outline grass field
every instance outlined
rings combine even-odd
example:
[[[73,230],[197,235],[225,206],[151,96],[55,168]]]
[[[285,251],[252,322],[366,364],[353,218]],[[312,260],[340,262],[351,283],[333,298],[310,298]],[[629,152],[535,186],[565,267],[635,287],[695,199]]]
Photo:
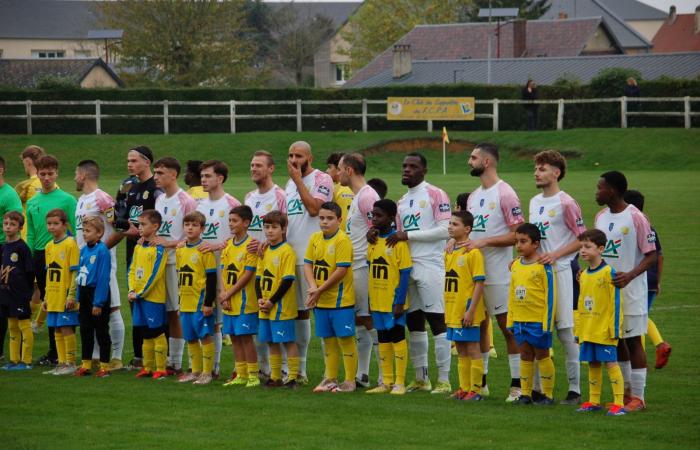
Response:
[[[638,188],[648,197],[646,210],[661,237],[666,260],[662,291],[651,314],[674,353],[667,368],[653,370],[653,350],[649,344],[648,410],[621,418],[607,418],[601,414],[582,416],[561,405],[546,409],[514,407],[504,403],[509,375],[502,336],[495,337],[499,358],[490,362],[489,385],[492,396],[484,403],[467,405],[426,394],[409,394],[403,397],[369,397],[360,392],[346,395],[312,395],[310,387],[294,392],[237,389],[225,390],[220,382],[206,387],[182,386],[170,380],[162,382],[136,380],[130,372],[119,372],[106,379],[81,379],[43,376],[38,368],[29,373],[0,373],[0,447],[5,448],[122,448],[139,446],[153,448],[240,448],[265,447],[317,448],[377,448],[476,447],[567,448],[576,447],[693,448],[700,442],[700,364],[697,358],[699,291],[696,278],[699,265],[700,240],[694,237],[700,223],[700,210],[692,205],[700,195],[700,131],[643,129],[639,130],[580,130],[533,133],[455,133],[450,139],[489,140],[502,144],[501,176],[515,187],[527,211],[527,200],[535,194],[530,156],[533,149],[552,148],[576,153],[562,187],[579,201],[589,226],[599,208],[594,201],[595,184],[600,173],[614,168],[625,171],[631,188]],[[16,156],[27,143],[37,143],[58,156],[63,164],[59,184],[73,193],[72,168],[79,159],[94,158],[103,165],[103,188],[112,194],[125,174],[126,149],[132,144],[147,143],[159,157],[170,153],[182,160],[217,157],[229,163],[233,171],[226,190],[239,198],[253,187],[246,173],[251,151],[260,148],[270,149],[282,160],[289,143],[303,137],[314,146],[318,168],[329,151],[359,150],[381,141],[427,134],[378,132],[374,133],[261,133],[233,135],[110,136],[0,136],[0,154],[9,160],[7,182],[13,184],[21,179],[21,167]],[[452,199],[458,192],[474,190],[479,182],[467,174],[465,154],[448,154],[448,176],[441,175],[440,152],[430,151],[428,180],[446,190]],[[381,176],[390,186],[389,197],[396,199],[405,191],[400,184],[400,153],[381,153],[368,156],[368,177]],[[318,382],[323,371],[319,341],[314,338],[308,354],[310,383]],[[555,339],[555,360],[558,378],[555,396],[561,398],[567,393],[562,351]],[[35,356],[43,354],[47,347],[45,331],[36,341]],[[230,348],[224,347],[222,370],[232,370]],[[124,359],[132,357],[127,312],[127,341]],[[275,181],[283,186],[285,167],[280,165]],[[582,367],[582,387],[587,393],[587,366]],[[605,377],[604,398],[612,396]],[[119,262],[125,258],[119,248]]]

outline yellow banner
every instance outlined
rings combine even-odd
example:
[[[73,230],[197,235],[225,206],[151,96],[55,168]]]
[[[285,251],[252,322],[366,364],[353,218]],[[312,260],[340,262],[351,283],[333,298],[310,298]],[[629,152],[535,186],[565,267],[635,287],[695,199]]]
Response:
[[[417,121],[436,120],[448,120],[452,121],[471,120],[475,120],[475,99],[472,97],[389,97],[387,100],[387,120],[413,120]]]

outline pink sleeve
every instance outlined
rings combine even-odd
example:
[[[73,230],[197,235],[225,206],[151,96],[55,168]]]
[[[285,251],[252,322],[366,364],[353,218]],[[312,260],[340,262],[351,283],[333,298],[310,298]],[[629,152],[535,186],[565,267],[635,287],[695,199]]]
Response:
[[[286,193],[283,189],[279,188],[278,187],[275,191],[275,196],[277,204],[278,210],[283,213],[287,213]]]
[[[98,191],[95,196],[96,202],[96,206],[98,207],[99,211],[103,213],[109,209],[113,208],[115,203],[112,197],[108,194],[102,191]]]
[[[370,187],[370,188],[362,190],[362,194],[358,200],[358,206],[359,210],[363,216],[367,226],[371,227],[372,225],[371,219],[373,207],[375,202],[379,200],[379,197],[375,190]]]
[[[506,223],[509,227],[523,223],[524,223],[520,202],[514,190],[507,184],[504,181],[499,187],[500,206]]]
[[[567,194],[562,194],[561,198],[562,206],[564,213],[564,220],[567,227],[576,237],[586,230],[582,216],[580,207],[574,199]]]
[[[315,178],[314,183],[311,194],[313,198],[321,200],[325,202],[330,202],[333,198],[333,182],[331,177],[326,173],[321,171],[317,171]]]
[[[449,198],[446,193],[442,190],[433,186],[428,187],[428,191],[433,211],[433,216],[436,222],[447,220],[451,217],[451,207]]]
[[[641,252],[645,254],[656,251],[655,245],[656,239],[655,233],[651,230],[650,223],[644,214],[635,208],[632,212],[632,217],[637,239],[637,244]]]
[[[182,190],[179,195],[179,200],[182,205],[183,210],[184,214],[182,215],[186,215],[195,210],[196,210],[197,204],[195,200],[188,194]]]
[[[227,195],[227,200],[230,208],[232,208],[240,206],[241,204],[236,198],[230,195]]]

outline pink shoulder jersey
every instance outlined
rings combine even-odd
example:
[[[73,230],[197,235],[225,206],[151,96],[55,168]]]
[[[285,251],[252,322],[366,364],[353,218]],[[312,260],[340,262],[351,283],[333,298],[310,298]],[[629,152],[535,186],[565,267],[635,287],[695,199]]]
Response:
[[[580,207],[572,197],[565,192],[561,191],[547,198],[541,193],[532,198],[529,205],[529,222],[535,224],[540,229],[541,241],[539,251],[543,253],[550,253],[577,240],[577,236],[585,230]],[[558,259],[554,265],[555,272],[569,268],[575,253],[571,253]]]
[[[346,229],[346,233],[351,239],[353,246],[353,268],[359,268],[367,266],[367,242],[366,235],[371,225],[373,204],[381,198],[371,186],[365,184],[357,193],[354,197],[351,203],[347,218]]]
[[[295,183],[291,179],[287,181],[286,189],[287,213],[288,217],[287,240],[294,250],[297,256],[296,265],[303,265],[303,256],[305,255],[307,246],[313,233],[320,230],[318,217],[312,217],[308,212],[302,201]],[[333,182],[331,177],[327,174],[315,168],[311,173],[302,179],[304,186],[314,199],[318,199],[324,202],[332,201],[333,197]]]

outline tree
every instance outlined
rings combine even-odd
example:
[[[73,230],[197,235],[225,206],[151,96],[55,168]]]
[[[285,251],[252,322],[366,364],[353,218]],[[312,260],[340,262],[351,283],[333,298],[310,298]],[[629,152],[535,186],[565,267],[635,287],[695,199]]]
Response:
[[[245,34],[247,30],[245,2],[241,0],[218,1],[214,0],[145,1],[135,0],[122,0],[101,3],[102,20],[107,28],[124,29],[124,36],[119,49],[122,65],[135,71],[135,78],[150,84],[173,86],[234,86],[252,84],[255,79],[252,64],[253,49]]]
[[[488,21],[488,18],[478,18],[478,10],[484,8],[489,8],[489,3],[491,8],[519,8],[519,18],[530,20],[534,20],[538,19],[546,13],[551,6],[548,0],[474,0],[472,6],[467,9],[467,21]]]

